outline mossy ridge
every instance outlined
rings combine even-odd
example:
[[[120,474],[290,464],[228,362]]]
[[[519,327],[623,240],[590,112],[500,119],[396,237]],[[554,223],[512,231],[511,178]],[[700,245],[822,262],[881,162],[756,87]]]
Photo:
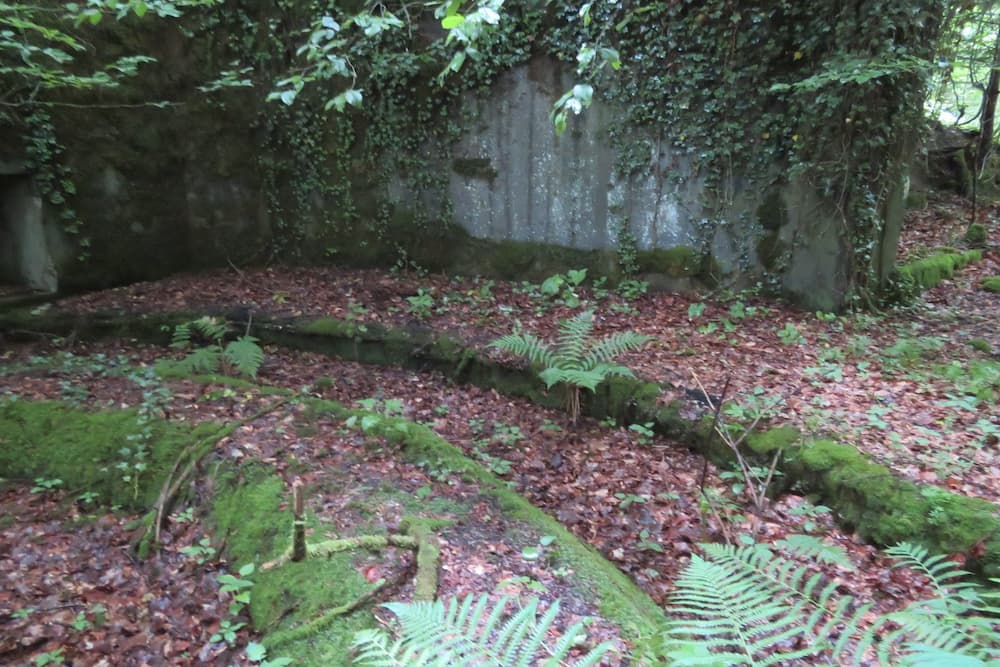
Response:
[[[662,610],[626,576],[592,547],[581,541],[560,523],[533,505],[480,465],[467,457],[456,447],[441,438],[426,426],[400,418],[377,415],[377,422],[366,431],[369,436],[382,438],[390,444],[398,445],[407,460],[417,463],[426,462],[445,467],[478,485],[482,493],[494,497],[501,509],[512,518],[526,523],[539,531],[556,537],[557,560],[575,570],[577,577],[575,584],[596,602],[602,615],[621,629],[625,638],[634,643],[637,655],[654,655],[659,648],[656,641],[663,628],[666,618]],[[326,413],[342,420],[352,416],[363,417],[377,413],[348,409],[335,402],[316,399],[309,402],[315,415]]]
[[[134,509],[146,509],[154,503],[176,456],[188,446],[212,435],[220,428],[212,423],[192,428],[185,424],[155,420],[151,422],[152,434],[147,443],[146,469],[127,483],[122,478],[124,474],[136,475],[134,470],[121,471],[114,467],[120,462],[128,463],[132,460],[120,452],[123,447],[136,448],[130,437],[140,432],[136,410],[84,411],[53,401],[13,400],[0,404],[0,476],[14,478],[50,477],[64,480],[63,489],[95,491],[104,502]]]
[[[919,291],[927,290],[936,286],[945,279],[952,277],[956,271],[982,259],[982,251],[977,249],[960,252],[953,249],[943,249],[943,251],[901,266],[897,269],[899,277]]]
[[[895,491],[866,485],[852,486],[845,481],[852,473],[817,473],[811,466],[796,467],[795,446],[786,450],[781,467],[786,485],[797,481],[806,492],[820,494],[833,509],[865,537],[883,545],[905,539],[923,542],[932,548],[953,551],[970,549],[975,543],[984,542],[986,554],[971,565],[981,575],[1000,576],[1000,537],[993,537],[1000,527],[996,519],[982,520],[981,501],[954,495],[955,501],[940,502],[933,508],[924,503],[900,508],[896,501],[911,499],[923,487],[896,479],[888,469],[872,463],[855,449],[839,444],[844,450],[837,458],[848,470],[861,463],[879,468],[864,473],[879,478],[888,476],[909,490],[901,496]],[[391,330],[373,327],[348,339],[339,334],[336,320],[327,320],[325,327],[313,327],[313,333],[307,332],[308,322],[277,325],[261,322],[258,330],[261,340],[298,349],[306,349],[366,363],[400,365],[417,369],[450,372],[456,381],[465,382],[526,398],[546,407],[560,408],[561,396],[547,392],[530,369],[505,366],[484,358],[454,339],[443,345],[429,332],[392,331],[392,353],[387,355],[384,339]],[[599,386],[595,393],[584,393],[583,413],[599,418],[612,417],[623,423],[654,421],[656,432],[683,441],[724,466],[732,454],[711,434],[711,418],[686,416],[683,401],[664,406],[657,404],[658,385],[631,378],[616,378]],[[929,525],[930,517],[916,518],[922,511],[928,513],[937,506],[936,521],[946,520],[943,511],[959,512],[950,531]],[[894,529],[879,527],[882,520],[898,523]],[[965,516],[966,502],[973,503],[972,519]],[[974,259],[980,252],[970,251],[962,254]],[[970,526],[970,533],[954,528]],[[444,359],[435,353],[446,349]],[[759,435],[750,441],[762,442]]]

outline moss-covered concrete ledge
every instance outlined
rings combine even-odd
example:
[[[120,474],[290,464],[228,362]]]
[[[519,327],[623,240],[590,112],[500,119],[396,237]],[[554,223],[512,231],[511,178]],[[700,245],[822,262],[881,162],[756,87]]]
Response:
[[[784,451],[779,465],[785,483],[831,507],[845,524],[864,538],[884,547],[904,540],[920,542],[937,551],[966,553],[970,570],[983,576],[1000,576],[1000,519],[991,503],[903,480],[849,445],[828,441],[812,441],[793,429],[784,427],[750,437],[748,447],[765,457],[779,447]],[[459,382],[469,383],[526,398],[544,406],[560,409],[564,403],[558,392],[547,392],[532,369],[499,364],[459,341],[426,328],[395,329],[328,318],[308,320],[268,321],[256,318],[253,333],[266,343],[318,352],[360,362],[440,371]],[[664,386],[629,378],[612,378],[593,393],[583,392],[582,412],[596,418],[612,417],[623,424],[653,422],[657,432],[690,445],[723,467],[732,463],[731,454],[713,433],[700,407],[684,400],[662,405],[659,401]],[[129,336],[163,343],[169,337],[160,328],[191,318],[192,314],[75,316],[27,314],[23,311],[0,315],[0,332],[7,328],[60,334]]]
[[[356,570],[350,550],[314,548],[323,556],[300,562],[282,562],[292,540],[293,516],[287,505],[288,488],[272,466],[252,462],[237,468],[230,462],[209,459],[208,474],[213,477],[210,522],[218,540],[225,543],[229,561],[236,567],[252,562],[257,566],[251,598],[251,616],[256,629],[266,634],[263,642],[310,664],[338,664],[356,630],[373,624],[368,615],[332,614],[343,600],[365,600],[372,588]],[[70,490],[98,490],[104,503],[123,500],[137,511],[151,507],[177,453],[225,428],[214,423],[193,428],[156,419],[153,428],[151,465],[139,484],[119,486],[119,476],[113,465],[122,438],[136,430],[134,410],[85,411],[52,401],[12,400],[0,406],[0,474],[6,478],[61,477]],[[555,538],[553,560],[576,571],[575,586],[597,605],[602,615],[621,629],[623,638],[632,643],[636,656],[655,657],[666,621],[663,611],[622,572],[552,518],[506,486],[504,482],[423,425],[370,412],[349,409],[332,401],[308,399],[307,417],[357,418],[357,423],[372,424],[364,433],[398,447],[404,459],[446,467],[477,485],[482,495],[494,498],[505,515]],[[417,544],[435,527],[434,519],[411,516],[401,528]],[[425,551],[423,558],[436,558]]]
[[[919,292],[933,288],[944,280],[953,276],[956,271],[982,259],[982,250],[978,249],[962,251],[951,248],[942,248],[933,254],[906,264],[897,267],[898,276],[909,289]]]

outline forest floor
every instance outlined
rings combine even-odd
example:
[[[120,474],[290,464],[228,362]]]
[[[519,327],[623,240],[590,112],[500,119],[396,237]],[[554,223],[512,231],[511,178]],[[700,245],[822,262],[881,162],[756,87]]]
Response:
[[[596,334],[633,330],[654,336],[651,345],[621,358],[640,377],[672,385],[662,401],[684,392],[726,393],[725,418],[742,421],[763,413],[763,424],[790,423],[813,435],[835,433],[904,477],[1000,504],[1000,415],[997,411],[1000,295],[980,289],[982,278],[1000,275],[1000,252],[995,244],[982,257],[905,309],[838,317],[806,313],[747,292],[699,295],[656,293],[627,300],[588,281],[575,287],[567,277],[553,296],[537,285],[426,275],[410,265],[391,271],[280,267],[192,274],[64,299],[50,308],[67,312],[247,312],[276,317],[330,317],[449,333],[499,359],[488,343],[518,327],[547,337],[563,318],[594,308]],[[262,387],[280,387],[421,422],[489,469],[612,561],[659,604],[667,604],[674,578],[702,542],[722,541],[726,535],[752,532],[765,543],[806,531],[845,548],[857,570],[818,565],[842,592],[875,604],[872,614],[895,610],[928,594],[927,582],[835,524],[828,510],[790,492],[776,499],[759,518],[738,510],[721,517],[706,510],[701,485],[738,505],[744,500],[732,475],[705,462],[678,444],[633,428],[583,419],[574,425],[566,414],[473,386],[458,385],[438,373],[365,366],[304,352],[269,347],[254,390],[187,379],[163,380],[170,393],[161,410],[171,421],[224,423],[246,418],[271,400]],[[199,553],[205,533],[196,508],[177,507],[161,539],[165,548],[142,563],[132,555],[129,513],[96,508],[44,480],[0,487],[0,662],[7,664],[244,664],[249,630],[241,627],[231,642],[216,637],[227,617],[228,598],[219,592],[218,575],[227,568],[219,542]],[[456,526],[442,530],[441,597],[497,591],[561,600],[566,622],[600,613],[564,568],[525,555],[544,537],[513,519],[454,471],[405,461],[389,446],[371,448],[333,422],[304,429],[291,403],[246,424],[220,442],[214,455],[223,459],[268,461],[290,484],[297,477],[311,486],[308,507],[347,534],[363,521],[396,525],[407,509],[398,497],[382,499],[373,490],[394,488],[410,496],[435,501]],[[114,370],[149,367],[180,352],[131,342],[50,340],[6,345],[0,357],[0,395],[61,400],[89,408],[136,406],[143,402],[143,388]],[[964,202],[950,199],[909,215],[900,254],[912,260],[935,246],[959,246],[968,214]],[[402,554],[386,559],[358,559],[357,571],[370,580],[411,567]],[[1000,237],[1000,207],[982,212],[992,240]],[[594,641],[616,637],[613,625],[599,620],[588,632]],[[393,593],[403,600],[412,592],[403,584]]]

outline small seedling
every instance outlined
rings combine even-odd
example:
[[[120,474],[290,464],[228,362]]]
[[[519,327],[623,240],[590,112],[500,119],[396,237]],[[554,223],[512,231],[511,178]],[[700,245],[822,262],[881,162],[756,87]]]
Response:
[[[409,305],[409,312],[416,317],[420,319],[426,319],[430,317],[434,303],[433,295],[422,288],[421,287],[416,295],[407,297]]]
[[[64,661],[64,648],[58,648],[51,651],[47,651],[36,656],[33,661],[36,667],[43,667],[47,665],[61,665]]]
[[[652,539],[649,530],[643,529],[640,533],[638,542],[636,548],[640,550],[645,550],[654,551],[660,553],[664,551],[663,547],[654,539]]]
[[[62,486],[63,484],[63,480],[56,478],[48,478],[40,477],[34,479],[34,484],[29,491],[32,493],[44,493],[52,491]]]
[[[613,495],[620,500],[618,507],[623,510],[627,510],[631,505],[636,503],[641,504],[647,502],[647,497],[644,495],[628,494],[629,493],[618,492]]]
[[[798,330],[794,324],[790,322],[786,322],[784,328],[778,331],[777,334],[782,343],[786,345],[796,345],[805,343],[807,341],[804,337]]]
[[[629,430],[637,434],[637,443],[642,446],[647,446],[651,443],[654,436],[654,431],[652,430],[653,422],[647,422],[643,424],[632,424],[629,426]]]
[[[235,622],[226,619],[221,621],[219,630],[211,635],[209,641],[213,643],[223,641],[229,646],[233,646],[236,642],[237,636],[237,632],[247,624],[244,622]]]
[[[209,538],[205,537],[200,540],[197,544],[188,546],[180,549],[180,552],[195,560],[198,565],[202,565],[213,558],[216,552]]]

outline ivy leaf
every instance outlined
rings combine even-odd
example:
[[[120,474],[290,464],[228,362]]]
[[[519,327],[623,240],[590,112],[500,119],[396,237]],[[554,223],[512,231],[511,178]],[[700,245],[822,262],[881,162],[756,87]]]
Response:
[[[348,104],[357,107],[361,105],[362,101],[362,91],[355,89],[349,89],[343,93]]]
[[[465,21],[465,17],[460,14],[454,14],[445,17],[441,21],[442,28],[446,30],[452,30],[462,25]]]
[[[592,101],[593,93],[593,87],[588,84],[578,84],[573,87],[572,93],[574,98],[580,102],[585,107],[589,107]],[[580,113],[578,109],[576,113]]]

